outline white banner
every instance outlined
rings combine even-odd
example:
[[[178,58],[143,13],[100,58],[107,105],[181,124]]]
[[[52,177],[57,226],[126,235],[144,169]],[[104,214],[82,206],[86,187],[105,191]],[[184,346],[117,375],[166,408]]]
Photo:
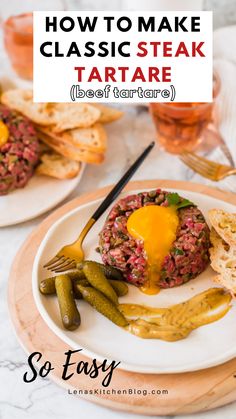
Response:
[[[93,11],[55,12],[34,12],[34,102],[69,102],[73,101],[90,102],[212,102],[212,13],[207,11],[181,11],[163,12],[151,11],[125,12]]]

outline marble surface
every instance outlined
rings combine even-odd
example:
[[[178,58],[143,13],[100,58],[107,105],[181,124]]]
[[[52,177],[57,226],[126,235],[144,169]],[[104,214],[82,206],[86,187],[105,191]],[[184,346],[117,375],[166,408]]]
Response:
[[[229,25],[236,24],[236,0],[203,0],[203,10],[213,10],[213,15],[214,27],[215,29],[220,27]],[[93,10],[91,9],[101,10],[105,9],[110,10],[119,10],[122,3],[124,10],[127,6],[127,0],[111,0],[113,1],[105,0],[63,0],[64,3],[68,9],[75,10]],[[129,4],[134,8],[136,0],[129,0]],[[173,0],[173,4],[181,4],[181,0]],[[191,3],[194,4],[194,0],[189,0],[189,6],[191,10]]]
[[[126,414],[109,410],[98,406],[71,395],[47,379],[37,379],[34,383],[24,384],[22,378],[27,366],[27,356],[17,340],[9,318],[7,302],[7,284],[10,267],[15,254],[31,231],[44,219],[45,215],[29,222],[16,226],[0,229],[0,328],[1,332],[0,347],[0,381],[1,385],[0,400],[0,419],[37,419],[68,418],[73,419],[77,418],[84,419],[90,417],[98,419],[116,419],[126,417],[130,419],[135,418],[140,419],[144,416]],[[148,112],[145,108],[128,106],[123,108],[125,112],[123,120],[119,121],[108,127],[109,145],[108,150],[104,164],[100,166],[88,166],[85,171],[82,182],[69,198],[70,199],[81,194],[98,188],[116,181],[145,145],[153,139],[155,134]],[[203,179],[193,173],[188,169],[175,157],[169,155],[156,146],[149,158],[143,165],[135,176],[135,179],[149,179],[162,178],[190,180],[203,182]],[[195,419],[215,419],[219,418],[234,419],[236,415],[236,402],[225,407],[195,415]],[[5,68],[1,67],[1,71],[12,75],[2,51],[0,49],[0,58]],[[222,183],[216,185],[222,188],[234,189],[232,185]],[[194,416],[185,416],[181,419],[189,419]]]

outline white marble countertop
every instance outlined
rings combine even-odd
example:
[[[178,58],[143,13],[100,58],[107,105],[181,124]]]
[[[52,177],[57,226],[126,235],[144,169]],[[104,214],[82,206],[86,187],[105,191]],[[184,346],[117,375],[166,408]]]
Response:
[[[113,411],[98,406],[71,395],[48,379],[40,379],[30,384],[24,384],[22,378],[27,366],[27,357],[16,338],[9,317],[7,302],[7,285],[10,266],[17,251],[32,230],[45,218],[46,214],[32,221],[15,226],[0,229],[0,289],[1,293],[0,304],[0,322],[1,326],[0,353],[0,381],[1,385],[0,400],[0,419],[24,419],[28,418],[41,419],[63,418],[78,419],[85,419],[92,417],[97,419],[136,418],[144,418],[144,416],[134,415]],[[81,183],[68,199],[117,181],[121,175],[138,154],[153,138],[155,134],[148,112],[145,108],[128,106],[125,109],[125,116],[122,121],[118,121],[108,127],[109,145],[108,150],[104,164],[100,166],[87,166]],[[177,158],[162,151],[157,145],[152,153],[135,176],[134,179],[152,179],[163,178],[185,180],[191,180],[203,182],[201,178],[195,175],[182,164]],[[225,407],[195,415],[197,419],[214,419],[218,418],[235,419],[236,411],[236,402]],[[0,69],[7,74],[12,74],[3,55],[0,50],[1,61],[6,67]],[[216,186],[226,187],[224,183]],[[185,416],[183,418],[187,419],[193,416]]]

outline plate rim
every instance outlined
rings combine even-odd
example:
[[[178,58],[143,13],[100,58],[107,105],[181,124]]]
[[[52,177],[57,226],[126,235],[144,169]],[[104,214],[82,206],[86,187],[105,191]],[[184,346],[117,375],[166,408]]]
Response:
[[[74,348],[76,348],[74,340],[63,333],[63,330],[54,323],[41,301],[41,298],[38,290],[37,273],[39,263],[38,263],[43,251],[45,244],[58,225],[82,208],[85,208],[98,201],[103,198],[108,188],[112,187],[113,185],[95,191],[100,193],[100,197],[90,199],[91,193],[87,194],[89,200],[70,210],[56,220],[47,231],[40,244],[34,259],[32,273],[32,288],[34,300],[39,313],[50,328],[57,336],[67,344]],[[228,351],[226,357],[225,354],[220,357],[216,358],[211,362],[207,361],[199,366],[183,368],[168,369],[168,368],[160,370],[158,367],[136,366],[132,364],[127,364],[123,362],[119,368],[122,370],[138,373],[153,374],[170,374],[191,372],[205,369],[220,365],[230,360],[236,356],[236,351],[232,352]],[[193,185],[199,188],[207,190],[211,197],[236,206],[236,194],[235,197],[235,202],[229,202],[227,198],[228,194],[232,196],[234,194],[203,185],[185,181],[160,180],[160,182],[174,183],[174,185],[161,185],[160,188],[184,190],[205,196],[208,195],[200,190],[193,190],[184,186],[184,184]],[[131,193],[138,190],[143,189],[143,190],[157,187],[159,186],[145,186],[144,182],[158,182],[158,180],[152,180],[148,181],[138,181],[130,182],[128,191],[125,188],[123,192]],[[90,358],[97,358],[100,362],[105,359],[98,354],[85,348],[80,344],[84,354]],[[215,195],[226,195],[224,196],[217,196]]]

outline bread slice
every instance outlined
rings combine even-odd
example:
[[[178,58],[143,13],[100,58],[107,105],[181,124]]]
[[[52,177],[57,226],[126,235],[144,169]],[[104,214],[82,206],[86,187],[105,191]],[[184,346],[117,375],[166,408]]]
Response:
[[[231,292],[232,293],[234,297],[236,294],[236,270],[232,275],[228,274],[229,275],[217,275],[217,276],[213,278],[214,282]]]
[[[49,152],[51,153],[46,153],[41,156],[41,162],[36,169],[36,173],[42,175],[53,177],[59,179],[70,179],[75,177],[79,174],[81,166],[79,162],[71,160],[54,152]]]
[[[39,136],[40,139],[49,146],[56,151],[56,152],[69,159],[81,162],[82,161],[88,163],[94,164],[98,164],[102,162],[104,159],[104,155],[100,153],[96,153],[87,149],[83,148],[78,148],[72,145],[68,145],[68,144],[50,137],[45,134],[41,132],[38,132]]]
[[[78,127],[85,128],[94,124],[99,118],[101,114],[99,109],[87,103],[33,103],[33,92],[29,89],[15,89],[6,91],[2,94],[1,99],[2,103],[20,112],[36,123],[45,126],[54,125],[54,131],[59,132]]]
[[[213,209],[209,211],[209,218],[212,225],[217,232],[223,240],[231,246],[236,247],[236,214],[232,214],[222,210],[218,209]]]
[[[228,262],[235,259],[236,262],[236,249],[229,246],[219,235],[214,228],[212,228],[210,234],[210,239],[212,246],[210,249],[210,253],[211,265],[214,270],[219,273],[223,273],[225,269],[227,269]]]
[[[89,104],[83,103],[58,103],[54,104],[52,112],[54,112],[54,116],[56,120],[56,124],[54,128],[53,128],[55,132],[60,132],[68,129],[79,128],[85,128],[89,127],[95,123],[99,118],[101,113],[98,109],[93,106]]]
[[[210,253],[211,265],[214,270],[219,274],[214,280],[220,284],[234,293],[236,293],[236,248],[228,245],[219,235],[213,227],[210,234],[210,238],[212,245],[210,249]]]
[[[92,106],[96,107],[101,113],[98,122],[103,123],[110,123],[115,121],[119,119],[123,116],[124,113],[121,111],[115,108],[109,107],[102,105],[93,103]]]
[[[96,153],[104,153],[107,147],[107,135],[105,130],[101,124],[97,123],[91,127],[87,128],[77,128],[65,131],[61,133],[56,133],[51,129],[47,127],[43,127],[37,126],[38,130],[41,131],[48,136],[58,141],[69,145],[73,145],[76,147],[83,148]]]

